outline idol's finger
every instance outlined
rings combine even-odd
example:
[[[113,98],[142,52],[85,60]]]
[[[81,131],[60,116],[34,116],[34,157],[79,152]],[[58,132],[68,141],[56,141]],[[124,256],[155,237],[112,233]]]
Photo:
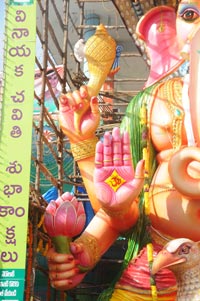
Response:
[[[122,140],[119,128],[115,127],[117,128],[114,128],[112,132],[113,140],[113,164],[116,166],[121,166],[122,164]]]
[[[122,149],[123,163],[125,166],[129,166],[132,165],[132,157],[130,145],[130,140],[128,132],[124,132],[123,134],[122,141]]]
[[[109,132],[107,132],[104,134],[103,149],[103,158],[104,166],[112,166],[113,164],[113,160],[112,143],[112,137]]]
[[[101,141],[98,141],[96,145],[95,160],[95,167],[97,168],[101,168],[103,165],[103,145]]]

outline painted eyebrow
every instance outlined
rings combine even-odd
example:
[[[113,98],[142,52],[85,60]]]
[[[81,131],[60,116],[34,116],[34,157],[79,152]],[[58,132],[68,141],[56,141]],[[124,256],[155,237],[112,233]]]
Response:
[[[192,4],[180,4],[180,9],[178,9],[178,14],[181,15],[186,11],[184,10],[190,9],[200,14],[200,9],[196,8],[198,7]]]

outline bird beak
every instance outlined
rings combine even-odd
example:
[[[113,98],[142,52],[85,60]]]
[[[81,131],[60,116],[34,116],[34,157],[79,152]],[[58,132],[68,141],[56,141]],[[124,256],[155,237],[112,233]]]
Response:
[[[151,271],[153,275],[157,273],[160,270],[164,268],[167,268],[173,265],[186,261],[186,258],[178,256],[177,256],[173,253],[171,253],[165,249],[163,249],[163,250],[159,252],[155,259],[154,259],[152,267],[152,271]]]

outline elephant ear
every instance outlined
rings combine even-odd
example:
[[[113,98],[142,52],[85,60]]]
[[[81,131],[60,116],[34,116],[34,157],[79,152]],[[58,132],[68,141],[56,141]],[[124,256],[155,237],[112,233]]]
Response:
[[[160,6],[152,9],[145,14],[140,20],[137,25],[136,32],[140,39],[144,40],[146,44],[147,50],[151,61],[149,77],[146,83],[146,87],[151,85],[157,82],[168,75],[174,72],[183,62],[183,60],[180,56],[180,49],[176,32],[176,16],[175,9],[171,7],[165,6]]]

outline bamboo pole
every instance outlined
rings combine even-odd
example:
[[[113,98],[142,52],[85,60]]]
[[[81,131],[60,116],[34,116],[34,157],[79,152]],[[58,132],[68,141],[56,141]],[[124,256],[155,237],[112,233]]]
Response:
[[[48,41],[47,23],[48,21],[48,0],[44,0],[42,5],[40,0],[37,0],[42,13],[43,29],[42,43],[43,49],[43,57],[42,80],[41,94],[40,113],[40,117],[37,136],[36,146],[37,152],[36,169],[35,189],[39,194],[40,188],[40,178],[41,166],[43,159],[43,149],[42,136],[43,130],[44,108],[44,99],[45,93],[46,77],[47,63]],[[31,270],[35,270],[37,252],[38,236],[38,229],[37,225],[39,220],[39,211],[34,208],[33,207],[32,228],[32,248],[29,252],[32,250],[32,261],[28,263],[30,269],[30,266],[32,263]],[[33,276],[29,284],[28,283],[31,299],[34,295],[34,284],[35,280]]]

